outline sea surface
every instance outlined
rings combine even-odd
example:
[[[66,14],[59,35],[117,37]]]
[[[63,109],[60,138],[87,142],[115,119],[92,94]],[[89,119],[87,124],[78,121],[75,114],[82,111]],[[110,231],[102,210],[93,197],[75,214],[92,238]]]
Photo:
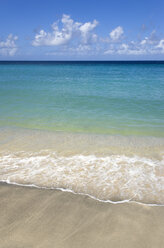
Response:
[[[124,201],[135,201],[148,204],[164,205],[164,62],[132,62],[0,62],[0,181],[30,186],[50,188],[59,188],[77,193],[86,194],[100,200],[117,202]]]

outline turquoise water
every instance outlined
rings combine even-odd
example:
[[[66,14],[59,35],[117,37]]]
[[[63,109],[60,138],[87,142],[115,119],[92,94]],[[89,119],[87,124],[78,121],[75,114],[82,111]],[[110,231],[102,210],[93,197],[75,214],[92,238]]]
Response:
[[[0,62],[0,126],[28,128],[31,129],[39,129],[59,131],[104,134],[111,134],[153,136],[164,137],[164,63],[141,63],[130,63],[77,62],[54,63],[52,62],[25,63],[21,62],[17,63],[7,63]]]
[[[164,80],[164,63],[150,62],[127,63],[91,62],[23,62],[0,62],[0,182],[14,183],[21,185],[63,189],[73,192],[85,194],[104,201],[134,201],[164,205]]]

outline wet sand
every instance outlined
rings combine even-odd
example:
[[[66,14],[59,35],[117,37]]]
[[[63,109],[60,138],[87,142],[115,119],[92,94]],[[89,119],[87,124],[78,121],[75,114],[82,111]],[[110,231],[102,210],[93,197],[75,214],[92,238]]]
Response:
[[[91,248],[125,248],[164,248],[164,207],[153,207],[131,203],[118,204],[102,203],[85,196],[53,190],[40,189],[10,185],[0,183],[0,247],[5,248],[50,248],[76,248],[80,247]]]

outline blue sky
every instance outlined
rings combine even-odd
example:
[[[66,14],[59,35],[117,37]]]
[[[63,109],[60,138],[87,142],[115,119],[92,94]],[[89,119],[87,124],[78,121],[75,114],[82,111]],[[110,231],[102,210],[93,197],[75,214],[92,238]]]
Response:
[[[143,60],[147,59],[150,60],[155,59],[164,60],[164,1],[160,0],[114,0],[45,0],[0,0],[0,60]]]

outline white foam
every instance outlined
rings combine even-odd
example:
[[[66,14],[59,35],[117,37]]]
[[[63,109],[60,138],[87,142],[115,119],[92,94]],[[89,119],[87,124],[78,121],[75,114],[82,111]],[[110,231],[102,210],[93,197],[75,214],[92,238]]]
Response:
[[[132,157],[115,155],[103,157],[97,157],[93,155],[88,156],[80,155],[72,156],[68,157],[60,156],[53,152],[46,151],[42,151],[38,153],[29,153],[25,152],[13,153],[7,153],[0,156],[0,181],[11,183],[48,188],[56,188],[76,193],[84,194],[101,201],[110,202],[116,201],[121,202],[137,201],[138,202],[164,204],[164,160],[155,160],[136,156]]]

